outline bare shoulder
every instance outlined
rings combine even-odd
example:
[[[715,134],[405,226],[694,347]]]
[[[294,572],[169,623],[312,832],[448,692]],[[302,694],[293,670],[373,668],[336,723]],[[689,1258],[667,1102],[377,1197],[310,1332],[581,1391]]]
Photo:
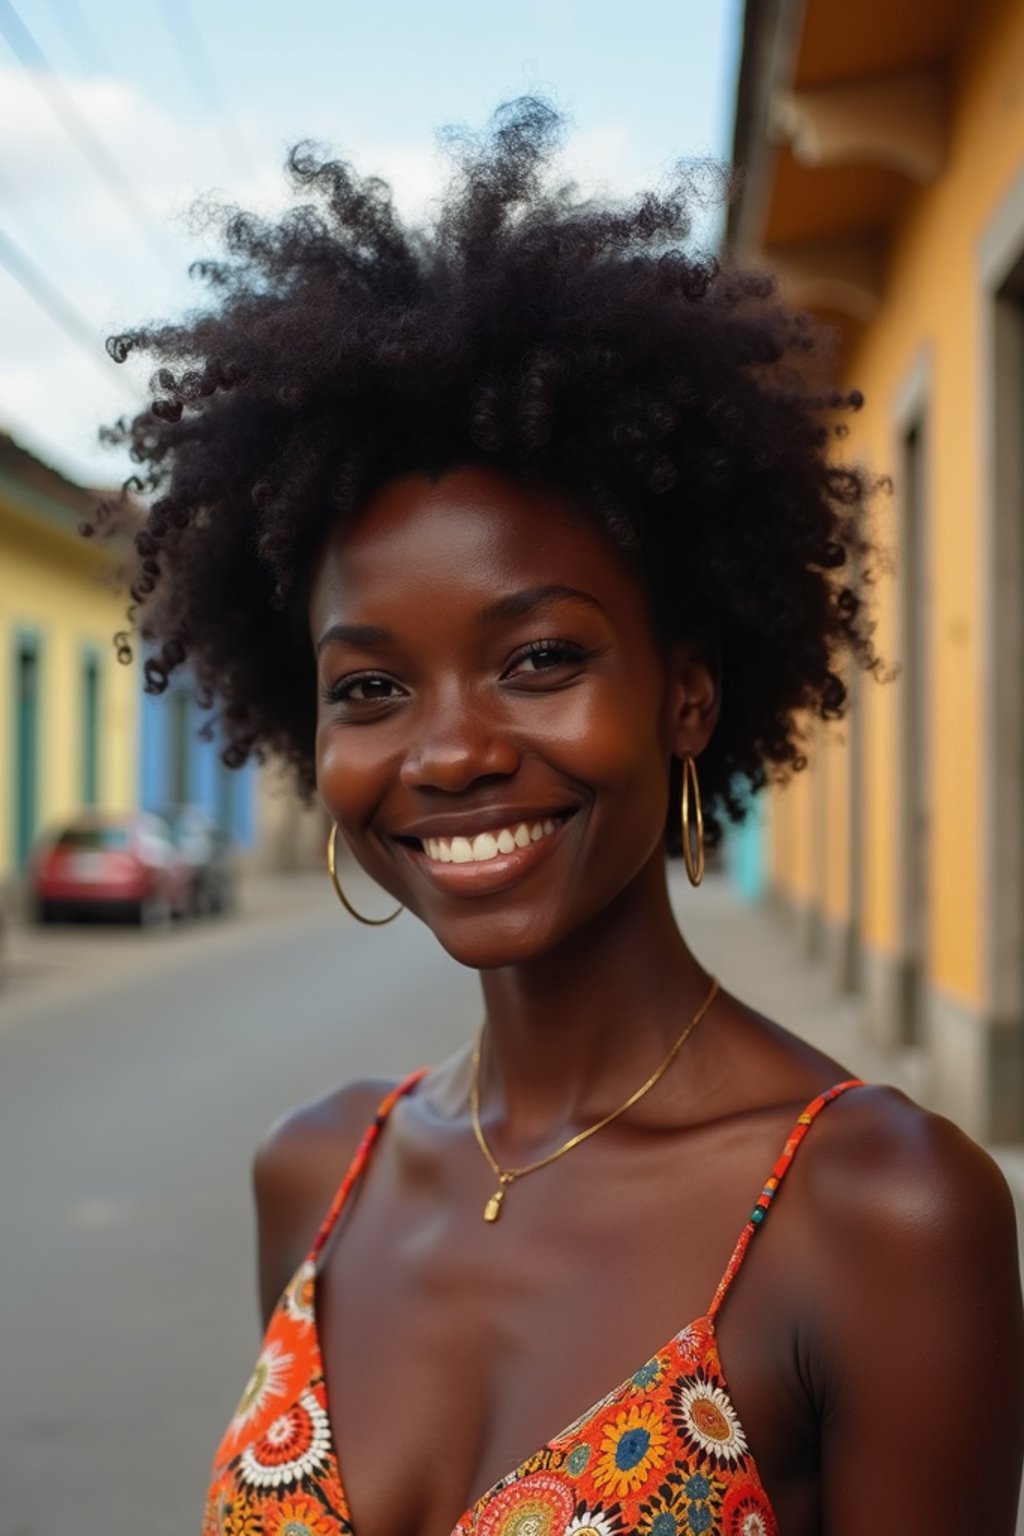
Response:
[[[943,1363],[930,1391],[934,1402],[944,1401],[958,1368],[969,1375],[984,1353],[1004,1401],[1021,1402],[1024,1339],[1015,1210],[1011,1192],[995,1161],[951,1121],[924,1109],[893,1088],[866,1086],[847,1092],[829,1108],[813,1131],[813,1155],[803,1154],[800,1174],[802,1294],[814,1296],[813,1346],[831,1379],[822,1383],[829,1401],[851,1404],[895,1372],[921,1387]],[[993,1358],[992,1337],[1001,1339],[1006,1351],[1001,1363]]]
[[[302,1104],[275,1122],[257,1148],[253,1164],[253,1182],[257,1217],[261,1306],[265,1323],[286,1284],[307,1253],[336,1190],[382,1100],[395,1085],[390,1079],[356,1079],[314,1100]]]
[[[992,1227],[1013,1237],[1015,1230],[1014,1200],[996,1162],[953,1122],[918,1105],[896,1088],[866,1084],[846,1093],[830,1107],[814,1131],[814,1154],[806,1159],[803,1171],[806,1192],[817,1213],[826,1208],[858,1237],[890,1235],[905,1242],[927,1242],[939,1234],[948,1242],[951,1223],[962,1234]]]
[[[987,1153],[952,1123],[887,1087],[863,1086],[844,1093],[816,1120],[795,1165],[785,1261],[796,1299],[793,1313],[794,1358],[821,1437],[823,1526],[836,1532],[956,1529],[1010,1532],[1014,1527],[1024,1435],[1024,1327],[1013,1199],[1001,1171]]]

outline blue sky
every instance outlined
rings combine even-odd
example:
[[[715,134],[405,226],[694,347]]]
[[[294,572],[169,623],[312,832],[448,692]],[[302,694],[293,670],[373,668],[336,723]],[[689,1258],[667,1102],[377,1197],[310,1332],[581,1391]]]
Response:
[[[570,119],[564,166],[585,188],[619,194],[659,180],[679,157],[728,158],[741,0],[526,0],[500,5],[483,0],[291,0],[274,6],[249,0],[0,0],[0,229],[73,307],[89,335],[74,343],[5,269],[0,276],[0,425],[66,472],[92,481],[120,479],[125,467],[95,447],[96,423],[130,407],[142,379],[103,360],[102,336],[137,319],[173,314],[201,297],[183,276],[187,261],[210,245],[189,230],[185,213],[195,196],[209,192],[271,212],[283,206],[282,158],[289,143],[308,135],[329,143],[362,170],[391,179],[401,208],[416,216],[428,209],[444,168],[435,151],[436,130],[448,123],[480,126],[499,102],[531,90],[544,92]],[[148,236],[85,161],[8,43],[12,7],[55,71],[57,85],[111,153],[165,233]]]

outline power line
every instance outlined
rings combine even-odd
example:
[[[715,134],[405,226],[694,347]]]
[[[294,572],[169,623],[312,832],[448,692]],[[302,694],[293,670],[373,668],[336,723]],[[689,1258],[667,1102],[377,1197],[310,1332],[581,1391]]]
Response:
[[[67,132],[94,170],[145,231],[152,247],[177,278],[181,275],[181,266],[174,256],[163,226],[149,208],[122,167],[93,129],[57,76],[32,35],[26,28],[9,0],[0,0],[0,29],[12,50]]]
[[[0,262],[69,338],[86,354],[108,382],[115,381],[137,408],[141,405],[139,394],[123,373],[113,371],[104,364],[97,332],[38,266],[4,231],[0,228]]]
[[[160,0],[160,9],[166,27],[177,49],[184,73],[201,106],[206,107],[218,121],[230,154],[238,169],[244,172],[249,169],[249,159],[233,120],[229,117],[219,79],[210,54],[206,47],[194,13],[187,0]]]

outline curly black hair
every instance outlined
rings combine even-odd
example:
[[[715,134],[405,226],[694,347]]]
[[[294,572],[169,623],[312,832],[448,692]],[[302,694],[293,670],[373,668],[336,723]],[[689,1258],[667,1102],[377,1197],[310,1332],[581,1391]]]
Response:
[[[861,402],[807,381],[818,338],[809,320],[782,305],[767,274],[735,270],[691,249],[693,203],[683,169],[665,192],[642,194],[626,205],[586,200],[548,175],[563,123],[548,103],[528,97],[501,107],[483,135],[450,134],[453,176],[430,228],[404,226],[387,186],[303,143],[286,163],[300,202],[275,223],[235,209],[213,210],[228,256],[194,268],[211,289],[211,304],[176,323],[141,326],[109,340],[115,360],[140,350],[157,360],[149,408],[103,432],[144,468],[125,487],[150,498],[145,524],[136,530],[129,621],[147,645],[146,690],[160,694],[175,670],[189,663],[202,702],[215,707],[227,765],[283,757],[305,794],[314,791],[315,669],[305,610],[311,569],[328,527],[357,510],[385,479],[480,461],[562,490],[595,519],[643,570],[660,635],[694,642],[722,676],[722,717],[700,764],[707,838],[714,844],[725,816],[740,820],[752,792],[804,765],[804,717],[844,714],[848,661],[878,670],[864,601],[866,476],[829,456],[839,412]],[[123,657],[131,653],[127,631],[116,638]]]

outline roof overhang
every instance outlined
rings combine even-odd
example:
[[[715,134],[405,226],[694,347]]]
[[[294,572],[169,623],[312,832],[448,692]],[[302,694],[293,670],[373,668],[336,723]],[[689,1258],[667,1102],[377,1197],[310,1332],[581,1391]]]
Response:
[[[880,300],[888,233],[917,189],[933,183],[945,166],[952,69],[972,12],[967,0],[859,0],[853,7],[830,0],[747,0],[735,113],[733,157],[740,185],[727,222],[726,245],[742,261],[766,262],[777,270],[790,301],[856,326],[869,322]]]

